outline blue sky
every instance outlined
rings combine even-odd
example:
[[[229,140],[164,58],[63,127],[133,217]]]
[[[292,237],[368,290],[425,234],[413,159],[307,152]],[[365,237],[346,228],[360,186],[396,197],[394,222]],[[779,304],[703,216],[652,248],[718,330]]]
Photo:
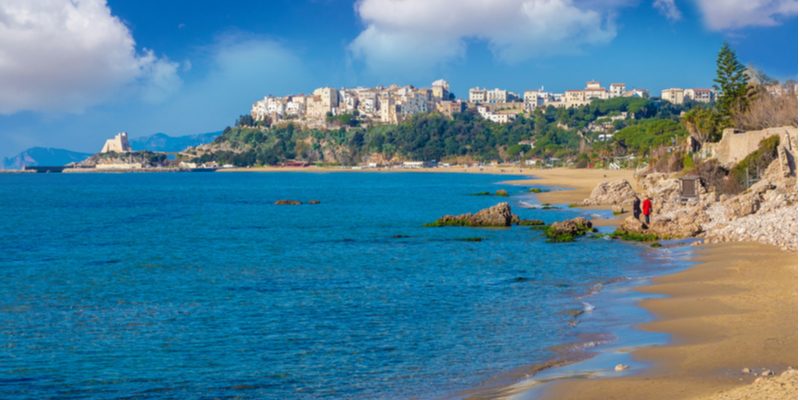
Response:
[[[447,79],[456,95],[465,97],[470,86],[506,88],[516,92],[542,87],[553,92],[583,88],[588,79],[649,89],[654,96],[667,87],[712,87],[717,53],[724,39],[730,41],[742,62],[755,64],[779,79],[797,79],[798,41],[797,0],[386,0],[246,1],[8,0],[0,4],[0,138],[0,156],[7,157],[33,146],[55,147],[88,152],[98,152],[105,139],[125,130],[132,138],[160,132],[175,136],[221,130],[250,109],[252,103],[269,94],[307,93],[320,86],[368,86],[397,83],[425,87],[438,78]]]

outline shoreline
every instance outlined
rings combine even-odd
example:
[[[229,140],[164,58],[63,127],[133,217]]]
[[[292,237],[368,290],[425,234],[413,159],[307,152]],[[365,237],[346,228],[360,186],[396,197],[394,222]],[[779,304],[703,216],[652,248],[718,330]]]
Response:
[[[565,379],[543,387],[539,393],[542,399],[578,399],[633,398],[664,399],[713,399],[718,392],[733,390],[754,382],[766,369],[778,373],[797,366],[797,253],[784,252],[773,246],[755,243],[725,243],[705,246],[698,249],[693,258],[701,263],[681,272],[653,278],[651,285],[639,287],[635,291],[668,297],[642,300],[638,305],[653,314],[656,320],[635,327],[646,332],[661,332],[670,334],[670,344],[636,350],[631,353],[632,359],[651,365],[636,374],[614,377],[613,365],[606,366],[610,369],[608,379]],[[748,367],[753,373],[741,372]]]
[[[630,327],[636,331],[669,335],[666,344],[626,349],[630,362],[647,367],[621,372],[614,371],[615,365],[598,365],[591,357],[540,371],[544,382],[531,382],[535,376],[502,389],[494,388],[492,398],[537,399],[616,399],[623,398],[714,400],[724,398],[733,393],[753,396],[767,390],[776,398],[797,398],[797,373],[777,377],[761,376],[766,369],[778,374],[798,367],[797,302],[798,253],[783,251],[778,247],[752,242],[729,242],[694,247],[690,261],[696,264],[680,272],[657,276],[650,283],[629,288],[632,292],[659,297],[642,299],[635,306],[652,314],[651,322]],[[633,171],[580,171],[581,177],[574,179],[575,169],[532,170],[535,179],[510,181],[504,183],[557,187],[567,189],[536,194],[537,201],[558,204],[580,203],[602,181],[626,179],[634,185]],[[596,226],[615,226],[628,216],[627,212],[611,219],[591,220]],[[483,390],[474,390],[467,398],[487,398]],[[579,207],[583,210],[607,209],[611,206]],[[581,364],[587,364],[594,369],[577,371]],[[626,343],[617,343],[615,348],[625,348]],[[747,367],[751,373],[741,372]]]

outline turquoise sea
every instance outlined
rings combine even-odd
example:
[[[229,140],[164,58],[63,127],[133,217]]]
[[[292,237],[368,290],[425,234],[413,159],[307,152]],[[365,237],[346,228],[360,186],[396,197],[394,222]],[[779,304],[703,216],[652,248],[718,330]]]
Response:
[[[587,215],[588,211],[525,208],[538,203],[528,188],[500,183],[520,176],[407,173],[284,173],[130,174],[0,174],[0,399],[83,399],[364,398],[377,399],[462,397],[477,388],[519,381],[521,372],[556,358],[580,357],[584,349],[616,339],[615,330],[649,318],[646,312],[613,312],[614,296],[625,283],[687,267],[687,262],[664,251],[612,240],[583,238],[574,243],[548,244],[539,232],[521,226],[503,229],[421,228],[444,214],[471,213],[507,200],[516,214],[549,222]],[[279,199],[320,200],[321,205],[280,206],[272,204]],[[509,199],[468,194],[506,188]],[[480,236],[480,243],[458,240]]]

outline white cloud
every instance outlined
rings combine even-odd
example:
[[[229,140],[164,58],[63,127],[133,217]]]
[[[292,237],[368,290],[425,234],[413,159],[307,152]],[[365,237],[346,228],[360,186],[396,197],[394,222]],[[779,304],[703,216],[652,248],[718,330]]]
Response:
[[[160,102],[173,93],[182,84],[176,72],[178,65],[145,49],[142,54],[137,53],[134,40],[129,30],[118,18],[113,16],[105,0],[3,0],[0,4],[0,96],[0,114],[9,114],[24,110],[47,112],[81,112],[87,107],[103,102],[122,92],[139,94],[146,102]]]
[[[678,21],[682,19],[682,14],[675,4],[675,0],[654,0],[653,5],[654,8],[658,9],[660,13],[666,17],[670,22]]]
[[[356,60],[363,60],[369,70],[380,73],[386,70],[426,70],[450,60],[465,56],[467,39],[485,40],[496,59],[511,64],[535,57],[580,53],[585,45],[605,45],[616,36],[616,27],[613,22],[614,9],[629,4],[629,0],[608,0],[595,5],[592,1],[579,3],[568,0],[362,0],[356,4],[356,11],[366,27],[349,46],[350,53]]]
[[[703,14],[705,23],[708,28],[715,31],[740,28],[748,26],[773,26],[780,25],[779,19],[798,15],[798,0],[696,0]]]

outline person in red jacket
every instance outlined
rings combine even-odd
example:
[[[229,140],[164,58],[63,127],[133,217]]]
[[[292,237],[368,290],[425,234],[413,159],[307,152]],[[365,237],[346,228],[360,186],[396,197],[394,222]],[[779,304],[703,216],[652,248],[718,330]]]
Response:
[[[649,225],[650,221],[650,215],[652,211],[652,207],[651,200],[648,195],[645,199],[642,204],[642,211],[645,218],[645,222]]]

